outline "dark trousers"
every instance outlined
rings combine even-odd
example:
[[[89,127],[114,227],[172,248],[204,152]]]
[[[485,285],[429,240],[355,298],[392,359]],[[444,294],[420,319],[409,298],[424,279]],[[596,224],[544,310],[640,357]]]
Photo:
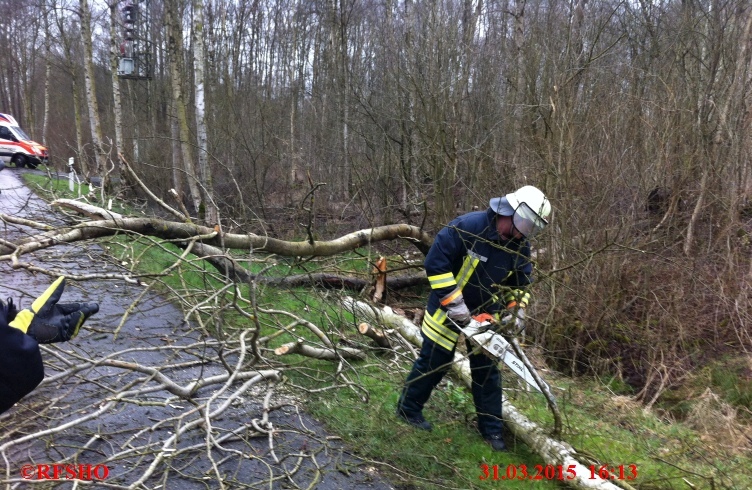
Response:
[[[420,353],[409,374],[398,402],[398,410],[409,416],[421,414],[423,408],[433,390],[439,383],[449,369],[454,359],[454,351],[447,351],[423,335],[423,342]],[[502,395],[501,376],[497,365],[485,355],[478,353],[469,356],[472,378],[472,394],[478,418],[478,428],[484,438],[502,434],[501,406]],[[469,344],[467,349],[471,351]]]

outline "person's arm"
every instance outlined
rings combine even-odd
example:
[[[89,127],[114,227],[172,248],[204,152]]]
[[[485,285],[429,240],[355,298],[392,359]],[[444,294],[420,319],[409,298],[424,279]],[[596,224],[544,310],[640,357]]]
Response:
[[[7,303],[0,301],[0,413],[4,412],[37,387],[44,377],[44,368],[38,343],[35,339],[16,328],[10,327],[8,323],[15,318],[15,311],[11,300]]]
[[[64,277],[60,277],[40,296],[27,308],[17,312],[11,299],[6,303],[0,302],[0,413],[8,409],[37,386],[45,376],[39,344],[65,342],[75,337],[86,320],[100,309],[97,303],[58,303],[63,293],[66,283]]]
[[[461,325],[467,323],[470,319],[470,312],[464,301],[463,296],[453,272],[455,261],[460,257],[464,257],[465,249],[460,230],[456,227],[459,222],[455,221],[444,228],[438,233],[424,263],[429,284],[438,297],[442,306],[446,309],[448,317]]]

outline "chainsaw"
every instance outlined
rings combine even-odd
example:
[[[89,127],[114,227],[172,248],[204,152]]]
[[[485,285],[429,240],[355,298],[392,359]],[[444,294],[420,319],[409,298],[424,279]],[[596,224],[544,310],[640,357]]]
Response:
[[[515,374],[521,378],[528,384],[540,392],[542,391],[535,379],[523,362],[513,353],[511,344],[500,334],[496,332],[491,328],[492,322],[487,320],[485,315],[479,315],[476,317],[472,318],[468,324],[463,327],[450,319],[473,345],[480,348],[484,354],[497,362],[502,362],[510,368]],[[548,386],[544,381],[543,383],[548,391]]]

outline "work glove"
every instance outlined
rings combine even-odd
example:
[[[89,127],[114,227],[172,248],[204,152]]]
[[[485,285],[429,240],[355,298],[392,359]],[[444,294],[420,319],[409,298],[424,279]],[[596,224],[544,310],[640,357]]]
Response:
[[[39,343],[51,343],[67,341],[75,337],[85,320],[98,311],[100,306],[96,303],[74,303],[58,304],[65,287],[65,277],[59,277],[42,295],[33,302],[30,308],[21,310],[9,324],[10,326],[18,329],[32,337]]]
[[[504,296],[504,301],[505,299],[507,309],[510,310],[518,307],[523,308],[527,307],[530,300],[530,293],[527,292],[521,289],[514,289],[507,292]]]
[[[446,303],[442,303],[446,309],[448,318],[449,318],[459,325],[464,326],[470,322],[471,316],[470,312],[464,301],[462,294],[461,293]]]
[[[499,324],[508,332],[515,336],[525,330],[525,309],[530,301],[530,293],[522,289],[512,289],[503,296],[507,306],[506,312],[500,314]]]
[[[525,308],[517,306],[518,307],[513,307],[497,314],[496,315],[499,328],[497,329],[511,335],[517,335],[525,330]]]

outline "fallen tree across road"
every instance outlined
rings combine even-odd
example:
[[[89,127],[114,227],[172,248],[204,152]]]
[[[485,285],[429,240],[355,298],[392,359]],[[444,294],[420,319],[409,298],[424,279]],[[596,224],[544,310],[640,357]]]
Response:
[[[388,225],[356,231],[333,240],[312,242],[306,241],[292,242],[255,234],[220,233],[213,228],[187,223],[182,223],[152,218],[127,217],[120,219],[111,219],[87,221],[72,226],[62,227],[24,238],[15,243],[0,242],[0,260],[7,260],[11,254],[18,256],[63,243],[72,243],[83,240],[93,239],[125,233],[131,233],[171,240],[190,240],[198,238],[205,244],[228,249],[258,251],[290,257],[317,257],[331,256],[384,240],[407,239],[422,251],[426,251],[432,243],[432,238],[424,231],[414,226],[405,224]],[[15,223],[17,219],[12,216],[0,213],[0,222]],[[34,228],[47,228],[45,224],[39,224]],[[26,219],[24,225],[31,225]]]

